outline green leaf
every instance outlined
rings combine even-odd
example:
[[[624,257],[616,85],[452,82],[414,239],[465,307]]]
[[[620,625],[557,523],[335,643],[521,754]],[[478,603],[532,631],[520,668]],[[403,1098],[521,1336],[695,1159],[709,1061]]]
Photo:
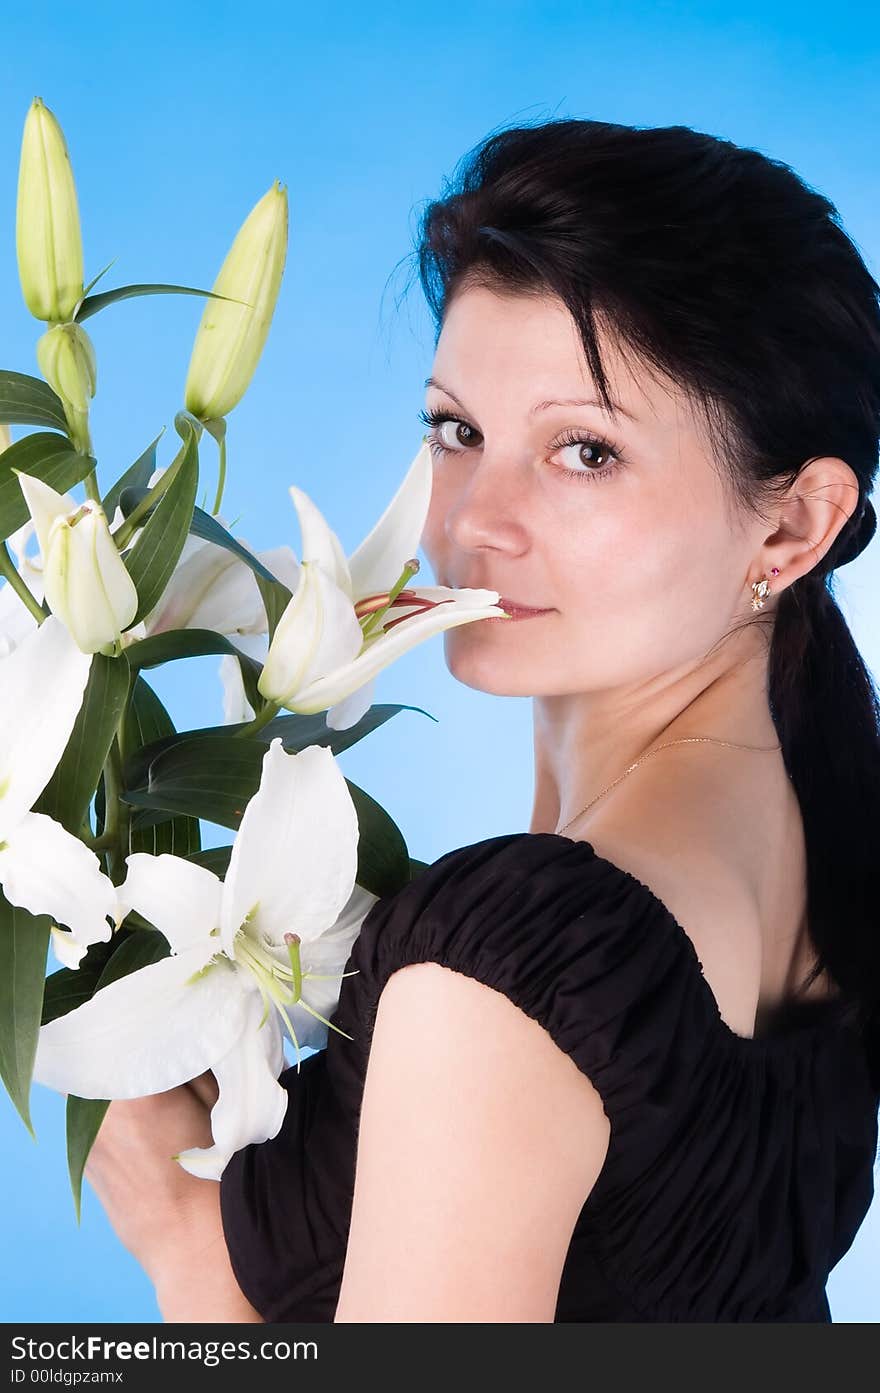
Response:
[[[246,303],[210,291],[169,284],[134,284],[121,287],[84,298],[75,316],[76,322],[81,322],[95,314],[109,305],[121,300],[148,295],[181,294],[220,299],[238,303]]]
[[[268,579],[255,571],[255,579],[262,596],[268,620],[268,632],[270,644],[273,638],[279,622],[286,608],[292,597],[292,593],[286,585],[274,578]]]
[[[138,458],[107,492],[102,501],[102,506],[109,521],[113,519],[122,491],[130,487],[143,487],[145,491],[149,488],[149,481],[157,466],[157,446],[164,433],[164,426],[162,431]]]
[[[142,926],[147,923],[132,911],[126,918],[125,924],[107,941],[90,945],[78,968],[57,968],[46,977],[41,1019],[42,1025],[68,1013],[92,998],[97,989],[135,969],[168,955],[170,948],[166,939],[152,926],[128,927],[138,920]]]
[[[232,850],[232,845],[224,845],[219,847],[200,850],[189,854],[186,859],[210,870],[221,880],[225,879]]]
[[[370,708],[358,722],[343,731],[327,727],[326,713],[311,715],[292,714],[275,718],[260,730],[248,736],[247,740],[266,747],[276,738],[280,738],[285,751],[297,753],[311,745],[327,746],[335,757],[352,746],[400,712],[410,710],[435,718],[420,708],[399,704],[376,704]],[[244,743],[236,733],[245,729],[247,723],[227,723],[216,726],[195,729],[166,736],[151,743],[144,742],[143,747],[125,762],[124,783],[128,789],[146,784],[151,763],[157,756],[194,739],[234,739],[236,744]],[[126,651],[131,663],[134,651],[153,641],[148,639],[130,646]],[[188,631],[196,634],[210,631]]]
[[[249,567],[257,577],[281,588],[290,600],[292,594],[255,555],[231,535],[227,529],[207,512],[196,506],[193,510],[190,532],[201,540],[211,543],[229,552]],[[126,518],[151,490],[145,485],[127,487],[118,501]]]
[[[109,941],[92,944],[75,969],[61,967],[49,973],[45,980],[45,988],[42,1006],[41,1024],[46,1024],[50,1021],[67,1014],[92,997],[96,989],[98,980],[117,946],[120,935],[129,932],[123,927]]]
[[[53,427],[67,433],[67,421],[61,400],[50,386],[41,379],[8,370],[0,370],[0,422]]]
[[[121,930],[113,937],[119,941],[98,979],[95,990],[100,990],[115,981],[145,967],[160,961],[170,955],[171,949],[167,939],[161,932],[151,929],[138,929],[129,932]]]
[[[131,626],[136,625],[156,607],[167,585],[178,561],[189,531],[198,483],[198,450],[195,432],[187,425],[187,438],[169,471],[175,474],[164,492],[149,513],[136,542],[126,554],[125,562],[138,593],[138,609]]]
[[[298,752],[310,745],[317,744],[328,747],[335,756],[357,743],[399,713],[407,710],[425,715],[436,723],[438,719],[422,709],[411,705],[396,703],[378,703],[371,706],[354,725],[342,730],[327,727],[327,712],[305,715],[293,713],[276,717],[252,737],[268,745],[274,738],[281,737],[285,749]],[[225,728],[230,731],[240,727],[230,725]]]
[[[237,828],[247,802],[259,786],[265,747],[244,740],[218,737],[179,738],[169,749],[150,760],[143,785],[129,778],[129,765],[124,770],[124,799],[133,806],[163,812],[183,813]],[[145,761],[145,751],[139,751],[132,760],[135,769]]]
[[[410,880],[415,880],[427,869],[430,863],[414,858],[410,857]]]
[[[0,889],[0,1074],[11,1099],[34,1139],[35,1134],[30,1115],[30,1091],[43,1003],[47,955],[52,919],[50,915],[33,915],[25,909],[11,904]]]
[[[379,897],[394,894],[410,880],[410,858],[403,834],[386,810],[360,787],[345,779],[357,813],[359,830],[357,883]]]
[[[86,817],[128,697],[130,673],[125,651],[116,658],[108,657],[94,653],[83,699],[65,750],[48,783],[34,805],[34,810],[52,817],[74,835],[78,835]]]
[[[6,539],[25,524],[31,517],[17,476],[12,472],[13,468],[40,479],[60,493],[64,493],[86,477],[96,465],[95,459],[76,452],[67,437],[53,432],[35,432],[15,442],[0,454],[0,539]]]
[[[87,1159],[109,1105],[109,1100],[84,1099],[69,1094],[66,1115],[68,1165],[77,1221],[80,1222],[82,1180]],[[140,930],[123,936],[124,930],[115,936],[119,941],[93,989],[101,990],[111,982],[170,955],[170,946],[164,936],[157,932]]]
[[[143,746],[155,744],[164,739],[175,738],[176,732],[170,716],[159,698],[139,673],[136,678],[121,734],[120,747],[124,762],[135,757]],[[144,852],[155,856],[165,852],[185,857],[199,850],[202,843],[198,819],[182,815],[151,826],[131,824],[129,838],[129,853]]]
[[[81,1191],[85,1166],[91,1149],[97,1136],[109,1106],[109,1100],[84,1099],[69,1094],[66,1109],[66,1131],[68,1167],[77,1224],[81,1223]]]
[[[247,803],[259,787],[266,748],[260,742],[219,736],[186,738],[151,760],[144,782],[139,786],[131,785],[126,777],[123,797],[130,805],[156,813],[183,813],[238,830]],[[359,787],[346,780],[358,817],[360,833],[356,881],[375,894],[386,894],[406,883],[410,877],[409,860],[405,840],[390,816]]]
[[[194,628],[190,629],[168,630],[128,644],[126,651],[131,667],[135,670],[149,668],[180,659],[217,654],[241,657],[258,678],[263,666],[256,660],[241,652],[229,638],[213,630]]]
[[[245,692],[254,712],[262,711],[266,703],[257,686],[262,670],[262,664],[238,648],[231,639],[213,630],[193,629],[167,630],[130,644],[126,650],[130,663],[137,668],[150,667],[184,658],[217,654],[234,656],[238,661]],[[227,734],[232,725],[220,727]]]
[[[210,542],[230,552],[249,567],[255,575],[286,591],[289,598],[291,593],[253,552],[233,537],[230,531],[203,509],[196,507],[193,512],[192,534],[205,541]]]

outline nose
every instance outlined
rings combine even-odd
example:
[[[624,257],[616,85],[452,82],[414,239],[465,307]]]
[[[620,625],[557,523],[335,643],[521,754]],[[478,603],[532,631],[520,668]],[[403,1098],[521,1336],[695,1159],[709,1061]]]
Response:
[[[485,454],[471,469],[458,471],[445,496],[445,533],[450,543],[466,551],[489,547],[517,554],[527,546],[529,510],[525,485],[518,479],[511,461],[498,456],[492,458]]]

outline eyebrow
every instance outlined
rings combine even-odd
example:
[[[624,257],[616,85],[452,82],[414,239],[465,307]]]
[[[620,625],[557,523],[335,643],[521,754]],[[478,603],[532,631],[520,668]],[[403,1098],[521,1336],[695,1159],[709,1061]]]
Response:
[[[567,399],[555,400],[551,399],[536,403],[530,410],[529,414],[533,415],[553,406],[575,407],[584,406],[595,406],[607,414],[624,416],[635,423],[638,419],[612,398],[614,411],[608,413],[603,403],[596,399]],[[433,377],[425,379],[424,387],[433,386],[446,393],[463,410],[468,410],[452,391]]]

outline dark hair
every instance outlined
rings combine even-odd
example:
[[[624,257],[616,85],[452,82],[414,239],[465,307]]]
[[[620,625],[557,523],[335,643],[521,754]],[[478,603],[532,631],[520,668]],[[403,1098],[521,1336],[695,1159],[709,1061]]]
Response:
[[[859,481],[853,513],[813,569],[781,592],[774,612],[744,622],[770,625],[769,701],[787,769],[800,803],[807,845],[809,931],[819,958],[805,985],[827,969],[841,991],[846,1017],[864,1034],[874,1081],[880,1087],[880,714],[876,689],[833,593],[831,571],[863,550],[877,524],[868,496],[877,471],[880,428],[880,291],[832,204],[779,160],[687,127],[641,128],[569,118],[501,130],[467,153],[442,191],[421,213],[415,260],[438,335],[455,291],[477,282],[502,293],[555,294],[573,315],[601,399],[612,408],[596,328],[609,328],[621,350],[676,383],[705,421],[713,459],[734,499],[760,515],[763,505],[787,493],[805,463],[826,455],[844,459]]]

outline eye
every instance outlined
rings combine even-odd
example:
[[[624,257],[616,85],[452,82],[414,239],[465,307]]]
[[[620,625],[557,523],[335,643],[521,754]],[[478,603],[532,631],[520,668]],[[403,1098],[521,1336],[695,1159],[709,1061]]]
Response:
[[[610,441],[591,432],[572,430],[563,433],[551,447],[550,456],[569,449],[574,450],[573,461],[581,464],[581,468],[556,467],[559,473],[578,482],[595,482],[612,476],[624,461],[620,448]],[[462,419],[445,410],[428,409],[419,412],[419,419],[430,428],[426,437],[433,455],[459,453],[468,448],[481,438],[479,432]],[[453,427],[444,439],[443,432],[446,426]],[[589,461],[585,456],[587,450],[594,456]],[[602,459],[610,461],[603,465]]]
[[[622,461],[622,457],[618,448],[612,443],[589,432],[572,431],[564,434],[555,446],[556,451],[573,450],[573,461],[581,464],[585,468],[575,469],[562,467],[561,472],[575,480],[592,482],[609,477],[616,472]],[[593,458],[589,460],[585,457],[588,451]],[[602,463],[603,459],[609,463]]]
[[[465,421],[443,410],[424,410],[419,413],[419,419],[430,428],[427,437],[432,453],[441,454],[472,445],[475,437],[479,438],[479,433]],[[453,426],[457,429],[449,431],[444,440],[443,431],[446,426]]]

